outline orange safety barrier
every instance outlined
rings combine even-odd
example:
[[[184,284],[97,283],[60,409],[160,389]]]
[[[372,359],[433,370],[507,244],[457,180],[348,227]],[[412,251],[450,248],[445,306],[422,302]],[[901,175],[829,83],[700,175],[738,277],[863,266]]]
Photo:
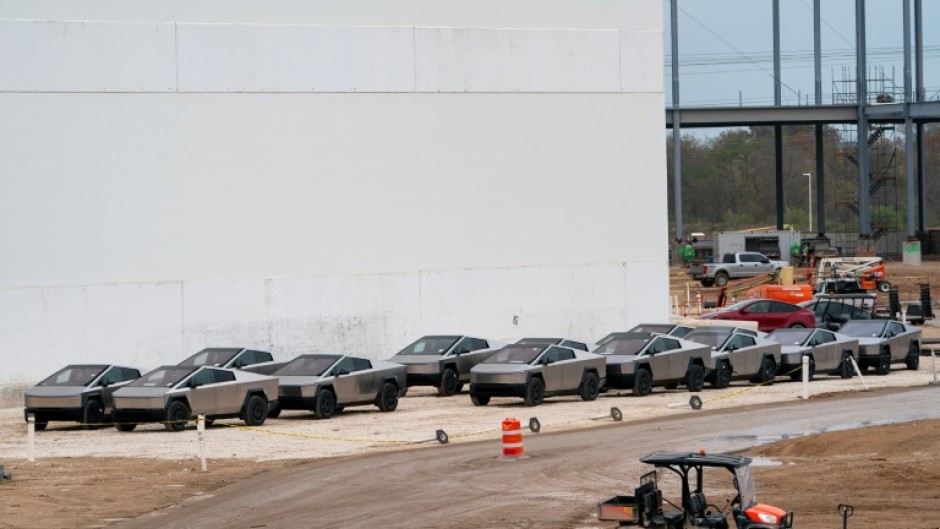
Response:
[[[522,435],[521,424],[519,420],[514,418],[505,418],[502,422],[503,458],[517,458],[525,456],[524,451]]]

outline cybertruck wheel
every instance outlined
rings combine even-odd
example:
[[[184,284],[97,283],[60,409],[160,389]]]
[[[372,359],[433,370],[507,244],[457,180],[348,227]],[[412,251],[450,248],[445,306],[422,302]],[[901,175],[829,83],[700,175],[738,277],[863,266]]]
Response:
[[[471,394],[470,398],[474,406],[486,406],[490,401],[491,397],[489,396],[477,395]]]
[[[887,375],[890,371],[890,363],[891,365],[890,355],[886,352],[882,352],[879,357],[875,366],[875,370],[876,374],[881,375]]]
[[[333,416],[336,411],[336,399],[334,393],[328,389],[323,389],[318,394],[316,398],[314,413],[318,419],[328,419]]]
[[[730,386],[732,377],[732,370],[730,364],[727,362],[721,362],[714,376],[713,386],[718,389],[723,389]]]
[[[920,350],[918,343],[913,343],[906,359],[906,365],[907,369],[912,370],[918,370],[919,366]]]
[[[704,380],[705,376],[703,367],[697,364],[694,364],[689,367],[686,378],[686,383],[688,391],[693,392],[698,392],[702,390],[704,386]]]
[[[848,379],[853,377],[855,373],[854,368],[851,362],[852,355],[848,353],[844,354],[840,363],[838,372],[840,377],[844,379]]]
[[[184,430],[191,417],[191,411],[188,405],[184,402],[180,400],[176,400],[167,408],[165,420],[165,428],[169,431],[179,432]]]
[[[450,396],[456,394],[460,389],[458,374],[453,368],[445,368],[441,375],[441,381],[438,387],[438,392],[440,396]]]
[[[252,395],[248,400],[246,404],[244,422],[249,426],[262,426],[268,416],[268,401],[259,395]],[[207,426],[209,425],[207,420]]]
[[[398,396],[398,389],[392,384],[387,382],[383,385],[378,404],[379,409],[384,412],[392,412],[397,408],[399,399]]]
[[[645,368],[640,368],[636,373],[636,374],[632,390],[633,394],[637,396],[644,396],[649,395],[652,391],[652,377],[650,371]]]
[[[596,399],[599,393],[599,377],[594,372],[586,372],[583,377],[580,387],[579,394],[582,400],[587,401],[592,401]]]
[[[87,400],[83,407],[82,424],[82,429],[90,430],[99,427],[104,420],[104,410],[101,401],[95,398],[92,398]]]
[[[532,377],[526,385],[524,399],[526,406],[535,406],[541,404],[544,399],[544,395],[545,385],[541,378]]]

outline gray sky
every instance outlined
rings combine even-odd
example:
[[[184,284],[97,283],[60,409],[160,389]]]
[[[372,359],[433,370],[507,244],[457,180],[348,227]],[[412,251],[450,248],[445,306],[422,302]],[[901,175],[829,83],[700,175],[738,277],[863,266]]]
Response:
[[[745,106],[773,105],[773,67],[772,0],[679,0],[680,100],[684,106],[737,106],[740,100]],[[784,105],[812,103],[814,99],[813,54],[813,0],[780,0],[781,12],[782,97]],[[853,79],[855,70],[855,0],[822,0],[822,76],[823,104],[831,103],[833,91],[854,90],[854,85],[838,81]],[[889,80],[885,91],[897,90],[899,95],[903,86],[903,0],[868,0],[866,12],[869,77],[884,76]],[[924,24],[924,63],[926,95],[931,100],[940,99],[940,32],[935,31],[935,23],[940,20],[940,0],[923,0]],[[664,0],[665,48],[665,88],[667,105],[671,104],[671,62],[670,1]],[[916,72],[912,71],[912,82],[916,82]]]

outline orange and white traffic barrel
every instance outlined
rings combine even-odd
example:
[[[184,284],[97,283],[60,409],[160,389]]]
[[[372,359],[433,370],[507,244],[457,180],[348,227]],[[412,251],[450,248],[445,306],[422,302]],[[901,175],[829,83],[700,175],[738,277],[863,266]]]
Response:
[[[503,444],[502,457],[507,458],[516,458],[525,457],[522,435],[521,423],[518,419],[512,418],[507,418],[502,421],[502,440]]]

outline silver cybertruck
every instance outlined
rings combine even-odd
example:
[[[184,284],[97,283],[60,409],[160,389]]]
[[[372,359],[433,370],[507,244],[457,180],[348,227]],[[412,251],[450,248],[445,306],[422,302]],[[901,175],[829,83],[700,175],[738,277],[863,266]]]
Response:
[[[858,358],[859,339],[824,329],[794,328],[785,328],[775,330],[767,335],[767,337],[782,344],[781,359],[777,372],[778,376],[785,375],[795,382],[802,379],[802,360],[804,356],[808,358],[808,380],[812,380],[817,372],[836,374],[843,378],[850,378],[855,375],[850,358]]]
[[[182,431],[188,422],[200,415],[205,415],[207,422],[221,418],[239,417],[249,426],[259,426],[264,423],[269,411],[277,406],[278,384],[277,378],[244,371],[205,366],[200,367],[171,365],[160,367],[114,392],[114,416],[116,429],[123,431],[133,431],[140,422],[163,422],[168,431]]]
[[[110,420],[113,407],[112,395],[115,390],[140,377],[139,369],[107,364],[82,364],[66,366],[40,382],[25,393],[25,417],[35,415],[35,430],[44,430],[50,421],[79,421],[87,430]]]
[[[606,376],[605,358],[582,350],[550,344],[515,344],[504,347],[470,370],[470,396],[474,405],[485,406],[493,396],[502,397],[511,396],[523,398],[527,406],[539,405],[546,396],[576,394],[586,401],[595,400]]]
[[[464,384],[470,381],[470,370],[506,344],[497,341],[467,336],[449,335],[447,336],[425,336],[409,345],[390,358],[389,361],[407,366],[407,386],[435,386],[441,396],[449,396],[461,391]]]
[[[327,419],[347,406],[362,405],[376,405],[382,412],[391,412],[397,408],[399,398],[407,391],[405,366],[382,360],[374,360],[339,354],[305,354],[295,358],[274,373],[279,379],[278,408],[270,415],[276,418],[282,409],[312,410],[317,418]]]
[[[705,345],[666,335],[638,332],[619,335],[602,344],[593,352],[605,356],[607,364],[607,388],[631,389],[634,395],[643,396],[650,394],[654,386],[662,386],[672,390],[683,382],[691,392],[701,391],[704,385],[707,366],[711,363],[711,348]]]
[[[921,330],[911,325],[892,320],[850,320],[842,325],[838,332],[858,339],[859,343],[858,360],[859,368],[863,370],[873,366],[877,374],[883,375],[888,374],[892,363],[904,362],[908,370],[917,370],[919,365]]]
[[[710,346],[712,362],[707,368],[706,379],[715,388],[727,388],[733,380],[744,379],[757,383],[772,384],[781,358],[781,344],[767,338],[764,332],[730,326],[710,326],[698,328],[686,335],[684,339]]]

